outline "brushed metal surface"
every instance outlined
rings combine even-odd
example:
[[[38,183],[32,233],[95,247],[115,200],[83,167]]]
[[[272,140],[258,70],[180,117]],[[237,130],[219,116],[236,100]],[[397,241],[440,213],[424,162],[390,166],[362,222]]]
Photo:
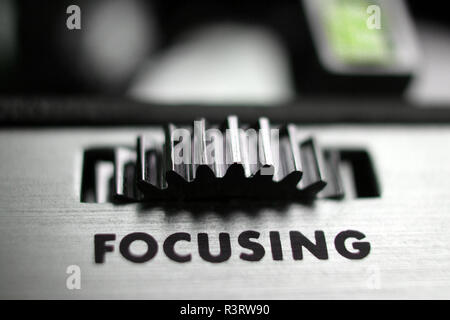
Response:
[[[83,148],[104,145],[135,144],[136,134],[154,131],[157,136],[162,132],[151,128],[109,129],[61,129],[35,130],[17,129],[0,131],[0,298],[207,298],[276,298],[295,299],[312,298],[450,298],[450,127],[390,126],[341,126],[297,127],[299,136],[314,134],[323,145],[367,147],[371,152],[382,186],[382,197],[373,199],[318,200],[312,207],[294,203],[283,208],[274,207],[258,208],[235,208],[225,215],[220,205],[213,205],[199,214],[185,208],[176,210],[159,207],[145,209],[135,204],[124,205],[80,203],[79,198]],[[120,239],[126,234],[139,231],[149,233],[158,241],[159,251],[155,258],[144,264],[131,263],[121,256],[118,249]],[[329,260],[319,260],[305,250],[303,261],[293,261],[288,237],[291,230],[298,230],[312,239],[316,230],[324,230],[327,240]],[[334,246],[334,238],[340,231],[353,229],[364,233],[371,246],[371,253],[362,260],[349,260],[339,255]],[[197,251],[196,235],[200,232],[209,233],[212,252],[218,252],[218,232],[230,232],[233,255],[227,262],[213,264],[202,260]],[[237,245],[237,236],[246,229],[261,232],[259,241],[266,248],[266,254],[260,262],[241,261],[238,254],[248,251]],[[163,254],[162,245],[165,238],[175,232],[189,232],[193,241],[176,244],[180,253],[192,253],[192,262],[174,263]],[[116,233],[115,252],[107,253],[105,264],[94,264],[94,237],[95,233]],[[280,231],[283,247],[284,261],[273,261],[270,252],[269,231]],[[81,266],[81,290],[66,289],[66,268],[70,265]]]

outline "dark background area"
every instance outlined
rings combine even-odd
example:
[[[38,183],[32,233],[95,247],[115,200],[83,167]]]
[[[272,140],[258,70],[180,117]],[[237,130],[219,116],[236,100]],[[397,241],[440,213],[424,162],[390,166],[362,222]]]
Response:
[[[0,91],[3,95],[8,94],[29,95],[46,94],[102,93],[112,95],[120,95],[124,93],[132,76],[141,62],[137,57],[134,66],[125,72],[121,80],[105,86],[101,81],[87,81],[85,73],[79,71],[86,65],[81,51],[83,45],[82,34],[92,30],[69,30],[64,26],[68,15],[64,12],[69,5],[76,4],[82,8],[82,21],[89,18],[87,13],[97,10],[105,10],[108,1],[77,1],[19,0],[11,2],[14,19],[12,23],[15,29],[15,53],[12,60],[4,68]],[[292,0],[270,1],[211,1],[195,0],[187,2],[153,0],[155,1],[131,1],[144,11],[143,16],[152,22],[151,27],[157,35],[150,39],[142,39],[148,57],[173,46],[184,33],[208,24],[229,21],[261,25],[275,31],[281,42],[287,49],[296,91],[302,93],[301,79],[305,77],[302,68],[308,65],[311,59],[309,37],[299,1]],[[450,20],[441,5],[431,5],[423,1],[408,1],[415,21],[432,21],[448,29]],[[127,45],[127,39],[120,39],[119,33],[114,41],[117,46]],[[132,23],[132,17],[122,17],[122,24]],[[115,33],[114,27],[104,32]]]
[[[447,120],[446,111],[438,111],[429,117],[421,110],[413,110],[405,117],[403,111],[393,110],[411,105],[447,107],[450,101],[441,98],[428,100],[429,96],[433,97],[436,85],[445,87],[444,81],[437,76],[430,83],[429,78],[444,65],[449,66],[448,58],[436,59],[431,55],[421,65],[433,64],[426,76],[410,74],[392,77],[336,75],[320,65],[317,50],[314,46],[301,1],[290,0],[274,1],[214,1],[194,0],[184,4],[177,1],[105,0],[91,1],[1,0],[3,37],[0,43],[0,100],[2,122],[48,122],[93,124],[98,123],[145,123],[162,121],[176,114],[179,119],[190,119],[196,116],[221,117],[232,112],[249,119],[266,114],[275,118],[292,117],[302,120],[331,122],[364,119],[369,122],[384,121]],[[234,102],[219,99],[213,102],[188,99],[170,103],[151,99],[137,100],[130,92],[138,75],[147,63],[154,64],[174,49],[189,35],[212,25],[222,23],[264,27],[274,35],[285,56],[289,81],[292,85],[291,91],[281,99]],[[444,56],[442,49],[429,46],[428,42],[440,43],[439,38],[434,39],[434,27],[443,35],[450,35],[450,21],[442,5],[410,0],[406,2],[410,10],[421,49]],[[68,30],[66,26],[66,8],[74,3],[82,9],[82,30]],[[260,104],[281,107],[276,110],[261,109]],[[192,79],[202,67],[201,62],[192,71]],[[176,105],[178,109],[166,109],[165,105]],[[148,109],[153,115],[151,119],[145,114]],[[216,106],[213,111],[207,108],[210,104]],[[234,77],[241,78],[238,71]],[[173,88],[181,85],[174,82]],[[97,68],[99,60],[102,67]],[[426,91],[423,87],[434,89]],[[447,89],[438,89],[445,93]]]

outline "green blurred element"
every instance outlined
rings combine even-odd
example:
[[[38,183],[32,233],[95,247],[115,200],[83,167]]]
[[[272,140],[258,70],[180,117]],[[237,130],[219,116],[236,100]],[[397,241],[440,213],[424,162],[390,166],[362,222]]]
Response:
[[[371,29],[367,26],[367,22],[370,16],[367,12],[367,8],[371,5],[377,5],[377,1],[363,0],[324,0],[324,18],[326,27],[326,31],[330,41],[331,47],[335,54],[342,62],[352,64],[374,64],[381,65],[388,64],[392,62],[393,55],[392,48],[390,44],[389,33],[386,27],[386,22],[381,18],[381,29]],[[381,17],[383,16],[381,11]]]

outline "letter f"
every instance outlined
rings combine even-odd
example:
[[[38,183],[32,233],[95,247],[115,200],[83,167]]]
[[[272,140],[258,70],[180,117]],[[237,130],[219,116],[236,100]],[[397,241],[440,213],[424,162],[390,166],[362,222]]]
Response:
[[[114,250],[114,246],[112,245],[106,245],[107,240],[108,241],[113,241],[117,238],[115,234],[96,234],[94,238],[95,254],[95,263],[103,263],[105,259],[105,253],[108,252],[113,252]]]

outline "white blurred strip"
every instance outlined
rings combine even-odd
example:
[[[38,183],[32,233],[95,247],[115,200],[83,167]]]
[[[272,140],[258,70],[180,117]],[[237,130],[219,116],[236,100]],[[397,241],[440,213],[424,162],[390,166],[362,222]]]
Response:
[[[343,188],[344,188],[345,199],[355,199],[357,196],[356,188],[355,183],[355,179],[353,171],[352,166],[349,162],[345,161],[341,161],[339,164],[339,171],[341,176]]]
[[[112,162],[101,161],[96,164],[95,168],[96,190],[96,203],[105,203],[109,201],[108,197],[110,193],[110,181],[113,176],[114,166]]]
[[[450,80],[450,29],[427,23],[421,23],[417,29],[419,33],[419,41],[421,46],[422,56],[421,65],[419,70],[408,90],[407,95],[411,102],[421,105],[437,105],[450,106],[450,92],[449,88]]]

